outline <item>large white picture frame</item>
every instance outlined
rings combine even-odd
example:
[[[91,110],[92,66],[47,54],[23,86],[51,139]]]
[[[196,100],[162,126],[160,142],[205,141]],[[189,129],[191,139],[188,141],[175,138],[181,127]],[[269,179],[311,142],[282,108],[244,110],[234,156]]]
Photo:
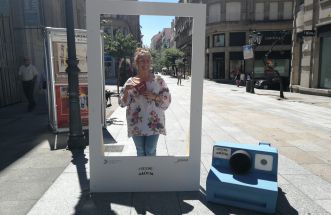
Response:
[[[134,192],[157,191],[191,191],[199,189],[200,172],[202,107],[203,77],[204,72],[205,44],[206,6],[202,4],[135,2],[137,1],[86,0],[87,28],[88,37],[87,42],[88,71],[89,134],[90,172],[90,192]],[[104,149],[102,129],[101,108],[103,75],[102,64],[102,42],[100,38],[100,14],[139,15],[153,15],[168,16],[189,17],[193,17],[192,38],[192,47],[191,82],[192,86],[191,91],[190,121],[189,144],[189,156],[167,156],[145,157],[119,156],[105,156]]]

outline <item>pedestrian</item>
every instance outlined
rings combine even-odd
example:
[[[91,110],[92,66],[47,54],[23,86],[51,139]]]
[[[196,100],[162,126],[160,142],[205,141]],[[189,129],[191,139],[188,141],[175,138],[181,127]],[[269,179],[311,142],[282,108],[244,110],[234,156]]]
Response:
[[[180,68],[177,72],[177,85],[181,85],[182,73],[182,72]]]
[[[234,71],[235,77],[235,82],[238,88],[240,85],[240,70],[237,68],[236,67]]]
[[[165,82],[160,75],[156,76],[150,72],[151,60],[151,54],[147,49],[141,48],[137,48],[134,58],[134,62],[137,69],[137,75],[128,79],[121,90],[119,98],[119,105],[122,107],[126,107],[126,115],[128,131],[128,136],[133,138],[136,148],[138,156],[155,156],[156,152],[157,142],[160,134],[166,135],[165,120],[165,115],[164,111],[167,109],[171,102],[171,95]]]
[[[24,64],[21,66],[20,66],[18,74],[20,79],[22,82],[23,90],[26,97],[28,101],[28,110],[29,112],[33,110],[35,108],[36,104],[34,98],[34,89],[38,73],[38,72],[35,66],[31,64],[31,60],[29,57],[25,57],[24,60]]]

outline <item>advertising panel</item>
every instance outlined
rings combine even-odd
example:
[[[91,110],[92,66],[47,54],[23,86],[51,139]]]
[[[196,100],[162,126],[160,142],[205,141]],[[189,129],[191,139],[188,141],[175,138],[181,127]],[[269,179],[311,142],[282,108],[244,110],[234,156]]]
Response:
[[[66,29],[54,28],[46,28],[47,36],[45,43],[47,56],[46,62],[47,68],[46,67],[47,75],[49,105],[49,119],[51,126],[55,132],[69,131],[69,107],[68,84],[68,75],[66,71],[67,67],[67,59],[68,55],[67,48],[67,42]],[[77,58],[79,62],[78,65],[79,71],[78,75],[79,83],[79,93],[82,127],[88,127],[88,106],[87,102],[88,94],[87,80],[88,76],[87,69],[87,37],[86,30],[75,29],[76,51]]]
[[[56,101],[57,123],[58,121],[57,125],[59,129],[64,128],[68,128],[69,126],[69,102],[68,89],[68,85],[56,85],[55,87]],[[88,123],[88,86],[86,85],[80,85],[79,88],[79,100],[81,115],[82,125],[87,127]]]

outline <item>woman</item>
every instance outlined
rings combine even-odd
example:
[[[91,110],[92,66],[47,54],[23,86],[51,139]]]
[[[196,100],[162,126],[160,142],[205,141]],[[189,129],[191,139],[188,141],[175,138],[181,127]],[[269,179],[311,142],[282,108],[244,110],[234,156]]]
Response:
[[[128,79],[121,90],[119,100],[119,105],[123,107],[127,106],[126,114],[128,130],[128,136],[133,138],[136,148],[138,156],[156,156],[156,146],[160,134],[166,135],[164,111],[167,109],[171,102],[171,95],[165,81],[159,76],[154,76],[154,74],[150,72],[151,60],[151,54],[147,49],[139,48],[135,52],[134,63],[138,70],[137,75]]]

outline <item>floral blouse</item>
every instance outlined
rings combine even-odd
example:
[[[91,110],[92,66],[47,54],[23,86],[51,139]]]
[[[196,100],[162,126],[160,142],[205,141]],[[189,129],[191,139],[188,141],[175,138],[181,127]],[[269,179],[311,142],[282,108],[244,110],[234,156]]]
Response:
[[[129,78],[120,92],[119,103],[120,106],[123,107],[127,106],[126,114],[128,130],[128,136],[148,136],[152,135],[161,134],[166,135],[165,120],[165,116],[164,111],[167,109],[171,102],[171,95],[167,86],[164,80],[159,76],[153,77],[150,80],[146,82],[146,86],[147,90],[159,95],[161,99],[161,101],[148,100],[142,95],[134,88],[128,90],[128,95],[126,103],[123,101],[124,93],[124,89],[127,84],[132,84],[134,79]]]

